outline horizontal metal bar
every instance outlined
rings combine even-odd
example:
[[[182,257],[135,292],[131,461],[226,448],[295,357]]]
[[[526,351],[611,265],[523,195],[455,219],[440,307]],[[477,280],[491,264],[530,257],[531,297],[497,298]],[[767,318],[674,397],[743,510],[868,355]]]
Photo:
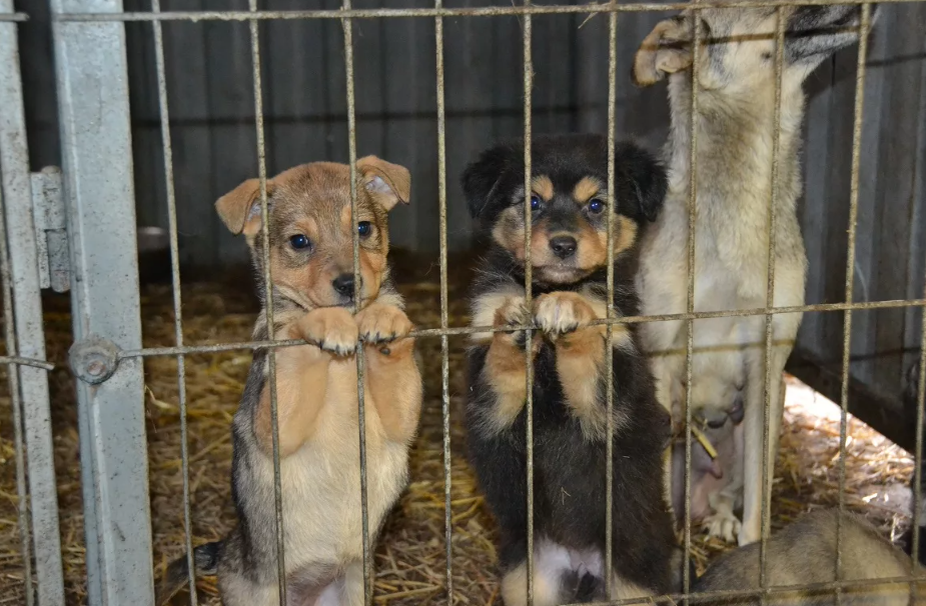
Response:
[[[55,365],[46,361],[36,359],[13,356],[0,356],[0,364],[12,364],[35,367],[49,371],[54,369]]]
[[[695,604],[719,598],[755,598],[799,591],[804,592],[820,592],[850,589],[863,589],[867,587],[879,587],[883,585],[899,585],[926,581],[926,576],[917,576],[912,574],[907,576],[800,584],[768,587],[764,589],[744,590],[718,590],[677,594],[618,599],[610,601],[587,603],[582,606],[628,606],[634,604],[646,604],[650,605],[668,600],[677,603],[688,600]],[[579,604],[568,604],[564,606],[579,606]]]
[[[255,12],[237,11],[174,11],[155,14],[146,12],[62,14],[54,16],[57,21],[155,21],[206,21],[289,20],[310,19],[444,17],[512,16],[542,14],[588,14],[618,12],[660,12],[690,9],[690,3],[685,2],[669,3],[641,3],[593,5],[509,6],[466,8],[353,9],[347,10],[259,11]],[[762,1],[740,0],[716,0],[697,3],[699,8],[746,8],[817,5],[863,5],[865,0],[768,0]],[[923,0],[886,0],[880,4],[919,2]]]
[[[915,307],[926,307],[926,299],[914,299],[871,302],[826,304],[724,311],[658,315],[652,316],[630,316],[617,318],[596,320],[590,325],[623,324],[634,324],[661,321],[753,316],[757,315],[808,312],[843,311],[847,309],[864,310]],[[265,340],[222,343],[197,346],[145,348],[121,351],[118,356],[119,360],[142,357],[213,353],[249,349],[253,350],[260,349],[306,345],[304,340],[283,340],[271,341]],[[455,336],[480,333],[511,332],[526,330],[538,330],[538,327],[531,325],[499,327],[489,326],[436,328],[416,330],[409,333],[408,338]]]
[[[21,13],[16,13],[6,14],[0,15],[0,22],[25,22],[29,20],[28,14],[19,12]]]

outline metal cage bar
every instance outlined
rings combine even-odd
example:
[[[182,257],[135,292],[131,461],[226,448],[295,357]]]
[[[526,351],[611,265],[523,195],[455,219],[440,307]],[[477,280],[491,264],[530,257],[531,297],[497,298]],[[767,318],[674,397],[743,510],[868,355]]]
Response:
[[[72,273],[72,316],[75,344],[70,355],[77,374],[102,375],[102,371],[113,370],[111,377],[95,386],[81,379],[76,382],[87,558],[88,598],[90,604],[144,604],[153,602],[153,572],[142,360],[123,360],[113,369],[86,347],[89,338],[101,338],[121,349],[141,348],[141,332],[132,154],[125,32],[121,22],[79,23],[55,21],[53,27],[65,190]],[[75,13],[115,14],[123,9],[119,0],[51,0],[52,17]]]
[[[591,14],[613,12],[660,12],[684,10],[692,6],[687,2],[659,3],[549,5],[495,6],[467,8],[439,8],[372,9],[267,11],[246,12],[242,11],[178,11],[166,12],[155,15],[145,12],[129,12],[118,14],[96,13],[60,15],[57,19],[73,21],[145,21],[153,19],[195,21],[213,20],[228,21],[265,20],[373,18],[442,17],[478,17],[559,14]],[[748,8],[785,6],[850,5],[866,4],[865,0],[698,0],[698,8]],[[881,4],[916,2],[923,0],[886,0]]]
[[[443,17],[435,17],[436,100],[437,104],[438,162],[438,189],[440,256],[440,321],[442,330],[446,330],[449,324],[448,293],[447,240],[447,228],[446,125]],[[446,563],[446,584],[447,604],[452,605],[454,600],[453,585],[452,542],[453,536],[452,519],[452,476],[449,377],[449,338],[447,334],[441,334],[442,425],[443,444]],[[435,8],[440,9],[442,5],[442,0],[435,0]]]
[[[170,119],[164,51],[163,24],[159,21],[152,21],[162,142],[163,148],[170,248],[175,340],[178,348],[183,346],[182,298],[179,263],[177,210],[174,184],[173,157],[170,127]],[[183,354],[177,354],[177,378],[180,433],[184,539],[188,571],[188,584],[191,605],[196,606],[198,599],[196,588],[196,575],[192,540],[191,495],[189,472],[189,452],[185,358]],[[153,13],[160,13],[160,0],[150,0]]]
[[[16,21],[0,22],[0,107],[4,108],[0,115],[0,167],[5,205],[5,237],[4,254],[8,255],[10,291],[3,291],[11,297],[12,315],[5,318],[7,330],[14,329],[15,348],[8,348],[9,354],[43,361],[46,357],[32,187],[30,177]],[[14,419],[16,430],[24,430],[28,457],[28,495],[20,494],[20,506],[29,505],[31,525],[39,603],[45,605],[64,604],[63,572],[47,368],[29,365],[9,365],[10,385],[19,401],[13,403],[16,414],[22,415],[21,421]],[[0,16],[12,15],[12,0],[0,0]],[[27,585],[27,601],[32,599],[32,588]]]

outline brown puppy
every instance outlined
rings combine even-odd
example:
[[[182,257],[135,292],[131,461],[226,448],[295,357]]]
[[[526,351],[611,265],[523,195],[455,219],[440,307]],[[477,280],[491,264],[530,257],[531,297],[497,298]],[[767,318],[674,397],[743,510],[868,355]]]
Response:
[[[405,337],[413,327],[389,278],[387,212],[410,197],[410,176],[406,169],[371,156],[357,161],[357,217],[351,217],[349,166],[318,162],[293,168],[267,181],[269,258],[272,283],[273,327],[268,326],[267,300],[256,323],[253,339],[302,339],[309,345],[278,348],[275,357],[287,603],[306,606],[363,603],[362,545],[356,347],[363,342],[365,357],[365,409],[369,525],[374,536],[407,483],[407,452],[418,423],[422,395],[421,378],[414,355],[414,340]],[[239,524],[224,540],[196,547],[194,557],[199,574],[218,574],[220,591],[226,606],[279,604],[268,350],[257,350],[254,355],[247,383],[233,425],[232,491]],[[250,179],[217,201],[216,208],[226,226],[235,234],[244,234],[252,254],[261,298],[266,298],[259,180]],[[187,558],[171,563],[158,592],[157,604],[163,604],[187,579]],[[360,237],[360,282],[356,306],[353,261],[353,231]]]

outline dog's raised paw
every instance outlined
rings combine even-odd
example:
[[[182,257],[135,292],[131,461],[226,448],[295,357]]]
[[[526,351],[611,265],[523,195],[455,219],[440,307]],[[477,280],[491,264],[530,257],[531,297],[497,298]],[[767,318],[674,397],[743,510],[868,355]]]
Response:
[[[339,356],[354,354],[359,337],[357,322],[347,309],[336,307],[312,310],[299,320],[298,327],[303,339],[310,343],[315,344],[321,349]]]
[[[506,299],[502,306],[497,309],[494,316],[493,326],[496,328],[508,328],[518,326],[530,325],[532,322],[531,314],[525,304],[525,299],[520,296],[511,296]],[[504,338],[511,338],[519,348],[523,349],[526,342],[525,331],[516,331],[514,332],[504,332],[496,333],[496,336],[500,336]]]
[[[704,519],[703,524],[707,531],[709,536],[720,538],[728,543],[735,544],[737,540],[737,536],[741,529],[741,522],[734,514],[726,512],[720,512],[709,515]]]
[[[539,327],[549,336],[555,338],[587,326],[596,319],[595,311],[588,302],[579,294],[570,292],[554,292],[540,296],[535,299],[533,308],[534,318]]]
[[[400,309],[394,306],[374,303],[357,314],[356,321],[361,339],[367,344],[378,344],[390,342],[396,339],[404,337],[412,331],[413,325],[404,312]]]

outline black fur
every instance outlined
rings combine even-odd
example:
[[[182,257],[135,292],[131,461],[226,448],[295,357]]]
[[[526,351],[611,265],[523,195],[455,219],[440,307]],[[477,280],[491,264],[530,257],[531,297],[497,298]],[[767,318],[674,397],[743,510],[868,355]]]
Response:
[[[664,493],[662,455],[670,440],[670,417],[655,399],[654,384],[646,359],[638,352],[636,334],[631,324],[634,348],[613,349],[613,407],[628,422],[616,430],[613,440],[613,560],[615,570],[622,578],[660,594],[677,590],[681,571],[672,568],[679,554]],[[533,411],[534,515],[535,533],[569,548],[603,550],[605,542],[606,441],[586,438],[577,419],[568,412],[556,371],[554,346],[544,341],[534,364]],[[512,426],[490,437],[478,427],[484,412],[495,405],[495,395],[482,376],[489,345],[478,345],[468,351],[470,387],[466,413],[469,455],[486,499],[498,521],[501,537],[499,556],[503,573],[519,565],[526,557],[526,413],[523,409]],[[489,149],[465,170],[462,181],[469,207],[484,236],[491,231],[492,224],[523,182],[523,147],[516,141]],[[546,175],[569,188],[583,176],[594,176],[607,182],[607,151],[605,138],[591,135],[534,137],[532,148],[532,175]],[[665,171],[647,152],[632,143],[620,143],[616,155],[617,211],[641,225],[657,216],[666,188]],[[498,244],[490,244],[471,292],[473,298],[504,288],[523,284],[523,270],[510,253]],[[637,315],[639,304],[633,281],[633,253],[615,262],[613,303],[618,315]],[[603,594],[603,580],[573,576],[562,580],[564,591],[573,594],[571,601],[588,601]],[[555,286],[556,291],[591,288],[606,299],[605,267],[578,283]],[[600,378],[600,406],[605,407],[605,375]],[[533,291],[534,297],[554,289],[537,283]]]
[[[185,556],[176,560],[169,565],[157,588],[156,604],[162,603],[189,582],[189,572],[188,561]],[[222,548],[222,542],[209,542],[193,549],[196,577],[216,575],[220,552]]]

